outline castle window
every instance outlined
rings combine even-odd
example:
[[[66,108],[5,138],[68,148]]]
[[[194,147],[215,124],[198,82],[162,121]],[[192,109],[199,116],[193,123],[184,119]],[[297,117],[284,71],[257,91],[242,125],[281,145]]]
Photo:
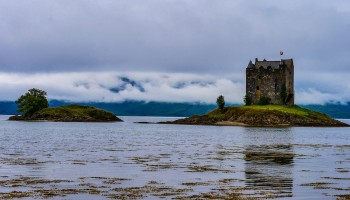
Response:
[[[277,92],[277,78],[275,78],[275,95]]]
[[[258,79],[261,79],[261,76],[258,76]]]
[[[257,90],[259,90],[259,86],[257,86]]]

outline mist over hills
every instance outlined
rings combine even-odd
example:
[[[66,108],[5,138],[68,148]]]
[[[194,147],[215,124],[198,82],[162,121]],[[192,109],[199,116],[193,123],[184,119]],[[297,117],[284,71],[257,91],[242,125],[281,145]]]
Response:
[[[70,104],[75,103],[83,105],[96,107],[112,112],[118,116],[172,116],[185,117],[197,114],[200,115],[204,114],[216,108],[217,106],[213,104],[195,103],[181,103],[159,102],[130,101],[111,103],[89,102],[70,102],[54,100],[49,101],[50,107],[56,107]],[[350,119],[350,101],[346,104],[336,104],[314,105],[300,105],[300,106],[320,112],[324,113],[334,118],[339,118]],[[0,114],[5,115],[13,115],[17,114],[17,106],[15,102],[9,101],[0,101]]]

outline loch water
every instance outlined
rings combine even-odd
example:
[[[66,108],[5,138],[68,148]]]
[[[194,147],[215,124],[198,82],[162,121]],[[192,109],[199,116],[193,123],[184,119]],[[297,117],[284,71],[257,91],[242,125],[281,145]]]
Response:
[[[280,199],[335,199],[350,196],[350,128],[326,128],[304,127],[274,128],[242,127],[201,126],[133,123],[143,121],[153,122],[174,120],[177,118],[147,117],[121,117],[125,122],[107,123],[19,122],[7,121],[9,116],[0,116],[0,199],[12,197],[16,199],[126,199],[130,198],[143,199],[218,199],[230,196],[275,198]],[[350,119],[343,122],[350,123]]]

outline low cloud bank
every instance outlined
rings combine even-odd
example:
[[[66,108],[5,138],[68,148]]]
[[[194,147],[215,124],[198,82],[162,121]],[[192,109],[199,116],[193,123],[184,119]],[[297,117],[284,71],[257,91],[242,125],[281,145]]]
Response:
[[[14,100],[29,89],[34,87],[42,89],[48,92],[48,98],[53,99],[71,101],[81,101],[85,102],[89,101],[100,102],[120,102],[128,100],[141,101],[184,102],[198,102],[215,104],[216,97],[222,94],[225,96],[226,102],[242,104],[245,93],[245,80],[241,79],[244,75],[233,75],[233,79],[226,78],[209,75],[198,75],[186,73],[152,73],[130,72],[126,73],[116,72],[85,72],[81,73],[52,73],[28,74],[0,73],[0,90],[1,88],[0,100]],[[339,75],[337,79],[343,82],[327,84],[327,79],[314,79],[300,77],[300,79],[295,81],[311,87],[304,87],[301,85],[296,86],[296,104],[303,104],[345,103],[350,101],[350,84],[345,84],[346,77]],[[337,89],[331,90],[332,87]]]
[[[74,101],[118,102],[128,100],[152,101],[175,102],[192,102],[215,103],[216,97],[223,94],[228,102],[241,103],[245,88],[243,80],[235,81],[208,75],[202,76],[191,74],[171,73],[173,74],[159,73],[129,73],[107,72],[99,73],[61,73],[39,74],[8,74],[4,73],[0,74],[0,87],[3,92],[0,95],[0,100],[14,100],[30,88],[36,87],[44,90],[48,92],[48,98],[52,99]]]
[[[302,89],[296,92],[296,103],[302,104],[305,105],[315,104],[319,104],[323,105],[327,103],[334,104],[345,104],[350,101],[349,100],[349,96],[350,95],[333,93],[321,92],[314,88],[310,88],[306,89]]]

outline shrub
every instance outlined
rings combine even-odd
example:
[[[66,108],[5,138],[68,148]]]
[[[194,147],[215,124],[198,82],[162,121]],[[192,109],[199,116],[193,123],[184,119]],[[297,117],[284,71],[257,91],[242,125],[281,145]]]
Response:
[[[217,99],[216,104],[217,102],[218,108],[222,111],[223,111],[225,104],[224,96],[220,95]]]
[[[260,105],[266,105],[270,104],[270,98],[266,97],[267,96],[264,96],[260,97],[260,98],[257,104]]]
[[[249,95],[245,95],[243,99],[244,99],[244,102],[246,106],[248,106],[252,104],[252,99]]]

